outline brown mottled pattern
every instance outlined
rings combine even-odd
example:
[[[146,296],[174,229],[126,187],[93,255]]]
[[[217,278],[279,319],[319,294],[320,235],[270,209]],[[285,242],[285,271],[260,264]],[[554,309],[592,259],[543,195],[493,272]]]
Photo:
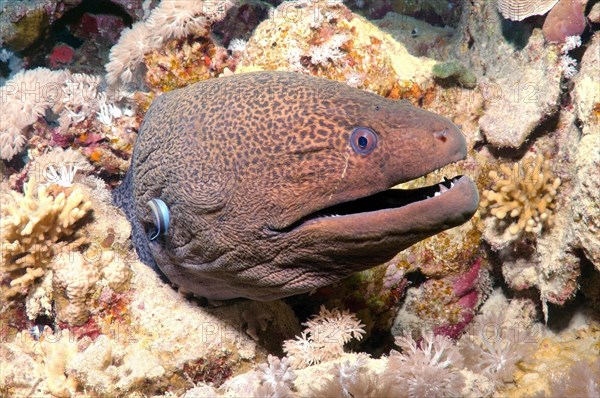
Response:
[[[134,227],[133,240],[143,261],[156,264],[173,283],[202,296],[218,299],[242,297],[264,300],[300,293],[338,280],[352,273],[381,263],[415,242],[469,218],[463,214],[455,220],[445,215],[440,225],[420,225],[417,219],[408,221],[405,231],[415,225],[413,233],[405,234],[373,218],[384,227],[356,225],[338,232],[331,221],[326,228],[288,228],[303,217],[324,208],[381,191],[402,181],[412,179],[465,156],[465,139],[451,122],[440,116],[332,81],[287,72],[259,72],[214,79],[165,94],[154,101],[146,116],[136,143],[131,169],[115,200],[124,207]],[[161,198],[170,208],[171,220],[167,235],[149,243],[146,234],[153,221],[147,202],[153,198]],[[357,126],[371,127],[379,136],[377,148],[367,156],[356,154],[349,143],[350,132]],[[442,142],[432,134],[445,129],[452,133]]]

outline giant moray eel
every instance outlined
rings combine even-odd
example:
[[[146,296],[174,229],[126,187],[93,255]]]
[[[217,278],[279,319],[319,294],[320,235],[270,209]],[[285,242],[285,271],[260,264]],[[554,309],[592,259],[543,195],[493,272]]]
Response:
[[[466,141],[459,129],[446,118],[415,107],[405,102],[387,99],[334,81],[286,72],[257,72],[209,80],[161,95],[150,106],[137,137],[130,169],[114,196],[115,203],[125,211],[132,226],[132,241],[142,261],[160,270],[172,283],[200,296],[218,300],[242,297],[258,300],[269,300],[305,292],[341,279],[353,273],[381,264],[408,246],[443,230],[462,224],[474,214],[478,205],[478,192],[469,177],[454,178],[435,185],[414,190],[388,189],[399,183],[414,179],[467,156]],[[168,227],[155,203],[163,204]]]

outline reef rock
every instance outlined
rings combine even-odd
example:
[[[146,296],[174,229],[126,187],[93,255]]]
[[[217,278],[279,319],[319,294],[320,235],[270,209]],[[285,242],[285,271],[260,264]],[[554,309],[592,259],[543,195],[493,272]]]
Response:
[[[272,12],[270,17],[259,25],[248,42],[235,73],[257,70],[285,70],[314,75],[345,82],[352,86],[374,92],[383,96],[396,97],[401,85],[406,82],[421,84],[430,79],[431,69],[436,62],[427,58],[418,58],[409,54],[405,47],[367,20],[353,13],[341,3],[299,2],[284,2]]]
[[[496,9],[494,2],[477,1],[468,17],[464,32],[463,45],[459,47],[457,58],[470,60],[478,79],[484,98],[483,115],[479,121],[479,126],[488,143],[496,147],[519,148],[531,133],[546,119],[557,111],[559,102],[561,73],[554,50],[546,46],[541,30],[535,28],[530,35],[522,29],[515,29],[508,33],[504,33],[502,20]]]
[[[105,310],[108,314],[94,318],[81,328],[54,330],[47,328],[37,337],[26,330],[14,336],[4,336],[1,354],[9,362],[3,363],[0,378],[0,391],[9,391],[14,395],[53,395],[63,397],[77,396],[76,391],[86,390],[100,392],[102,396],[116,396],[136,391],[151,395],[157,394],[168,386],[181,389],[188,385],[188,379],[210,382],[228,377],[245,362],[254,360],[263,351],[246,332],[254,329],[264,346],[267,339],[280,346],[282,340],[299,332],[298,322],[289,308],[281,301],[270,303],[244,302],[214,309],[205,309],[190,301],[162,282],[153,270],[138,261],[128,261],[133,271],[130,288],[119,303],[111,303]],[[29,371],[27,375],[22,374],[23,370]]]
[[[584,251],[587,258],[595,265],[596,269],[600,271],[600,154],[598,150],[600,142],[600,76],[597,72],[600,67],[600,34],[596,34],[584,55],[581,64],[581,69],[575,80],[575,85],[573,97],[578,117],[582,124],[583,136],[579,144],[579,149],[575,160],[577,175],[576,179],[577,183],[572,200],[574,204],[574,222],[573,227],[580,246]]]

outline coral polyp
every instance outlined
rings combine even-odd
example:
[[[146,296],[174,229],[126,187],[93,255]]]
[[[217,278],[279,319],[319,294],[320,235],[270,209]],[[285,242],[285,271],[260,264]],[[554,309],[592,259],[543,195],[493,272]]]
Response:
[[[553,222],[553,216],[556,206],[555,198],[562,180],[553,174],[550,160],[546,159],[540,154],[533,158],[528,158],[514,164],[512,168],[505,165],[500,166],[501,174],[494,170],[489,172],[489,176],[494,182],[491,189],[482,191],[483,199],[480,204],[484,211],[494,217],[494,221],[497,227],[508,232],[507,238],[513,240],[518,238],[524,233],[540,234],[544,228],[552,226]]]

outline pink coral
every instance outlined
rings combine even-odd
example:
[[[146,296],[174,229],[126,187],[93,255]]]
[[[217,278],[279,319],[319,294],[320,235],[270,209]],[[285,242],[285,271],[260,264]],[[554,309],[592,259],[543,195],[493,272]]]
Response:
[[[583,33],[586,24],[584,15],[583,6],[579,0],[561,0],[549,13],[543,25],[543,32],[544,36],[548,42],[564,43],[567,37],[572,36],[579,36]]]
[[[74,49],[68,45],[64,44],[60,44],[54,48],[52,52],[49,57],[49,63],[53,69],[57,69],[69,64],[72,62],[74,55]]]

